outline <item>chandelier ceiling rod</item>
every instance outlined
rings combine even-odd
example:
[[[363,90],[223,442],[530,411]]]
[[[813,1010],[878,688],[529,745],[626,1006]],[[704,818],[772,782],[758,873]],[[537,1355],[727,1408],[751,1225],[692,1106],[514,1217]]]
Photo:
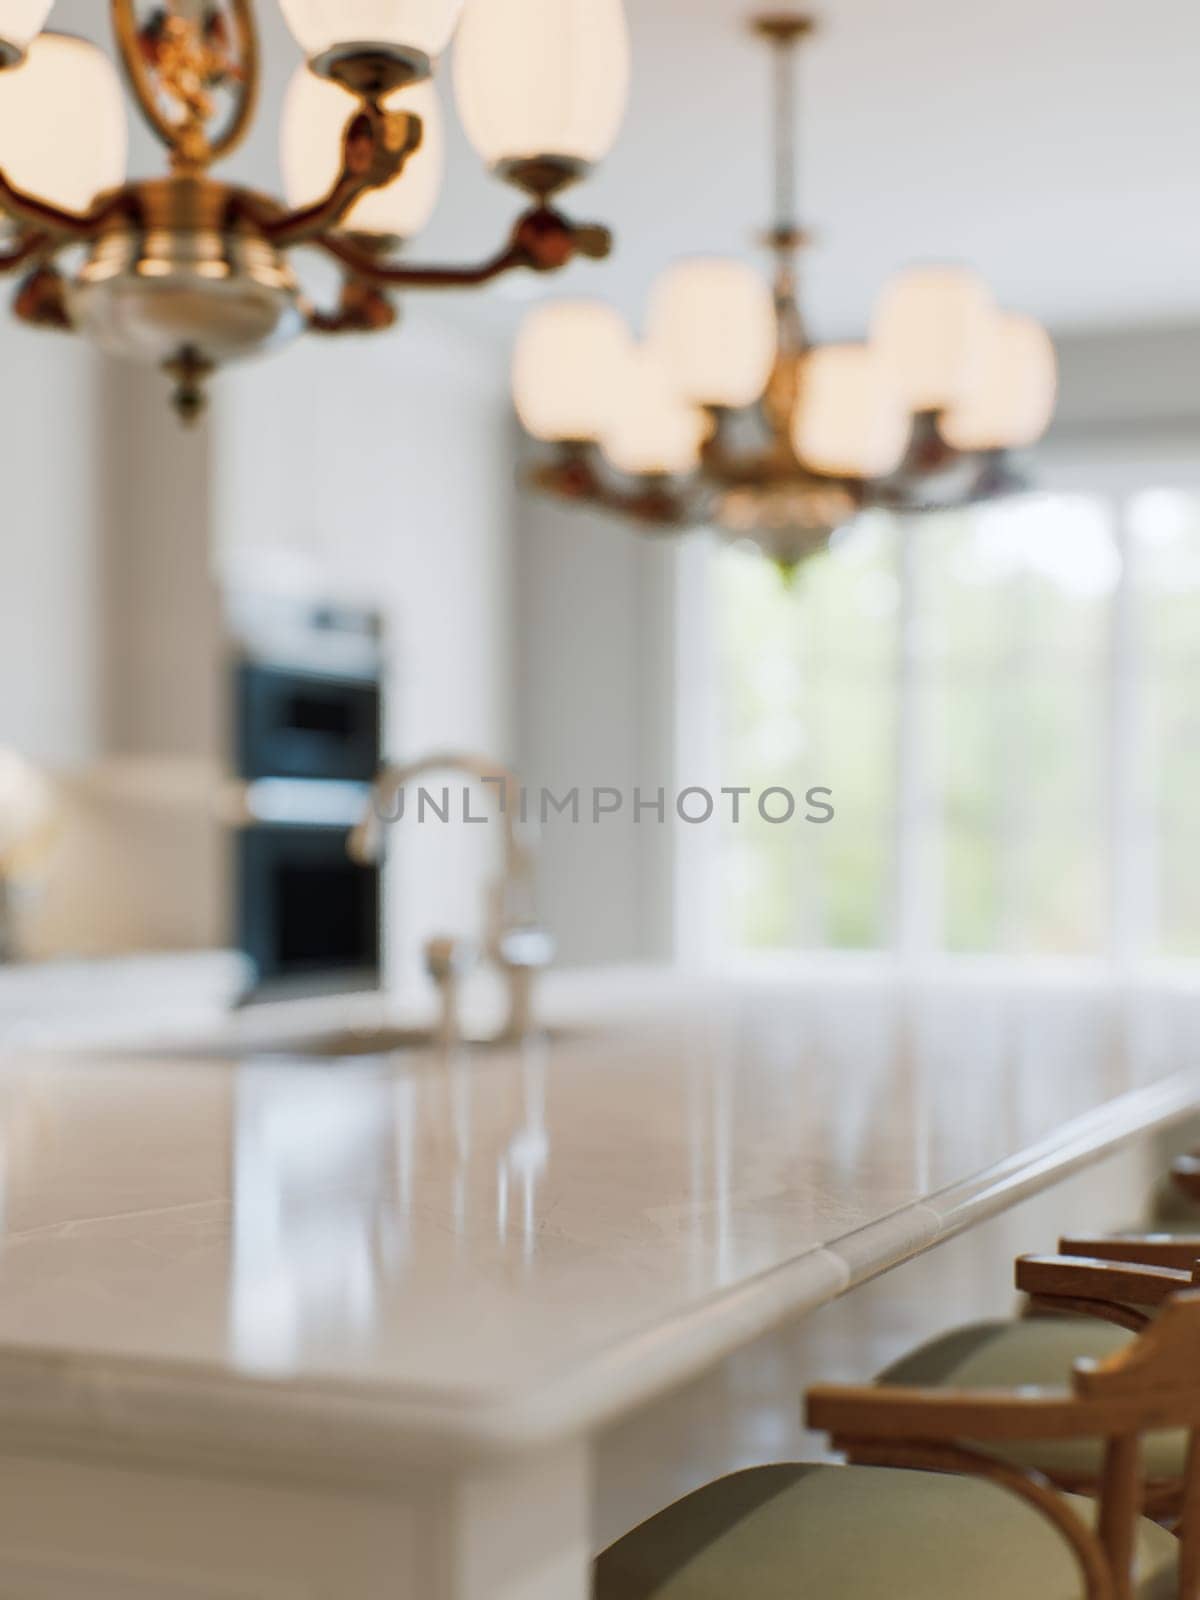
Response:
[[[753,31],[768,41],[773,50],[774,215],[770,237],[775,243],[800,242],[803,236],[799,202],[800,174],[800,135],[797,76],[798,48],[816,29],[815,19],[801,15],[781,13],[758,17],[752,24]]]
[[[773,141],[774,219],[763,239],[774,260],[773,284],[780,355],[768,385],[764,403],[782,417],[791,412],[796,400],[797,362],[809,345],[808,333],[799,300],[799,253],[811,240],[802,222],[800,203],[800,121],[798,95],[799,52],[801,45],[817,31],[816,19],[806,14],[782,12],[759,15],[751,20],[751,31],[771,48],[772,75],[771,106]]]

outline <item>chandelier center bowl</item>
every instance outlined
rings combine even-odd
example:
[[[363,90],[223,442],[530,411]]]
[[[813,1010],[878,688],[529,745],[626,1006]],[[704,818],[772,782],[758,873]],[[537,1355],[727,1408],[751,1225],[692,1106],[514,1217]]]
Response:
[[[150,180],[132,187],[137,222],[117,218],[100,233],[68,292],[73,322],[111,354],[159,365],[176,359],[182,350],[192,350],[218,365],[252,356],[300,335],[305,325],[298,282],[285,256],[247,216],[230,223],[240,191],[202,176]]]

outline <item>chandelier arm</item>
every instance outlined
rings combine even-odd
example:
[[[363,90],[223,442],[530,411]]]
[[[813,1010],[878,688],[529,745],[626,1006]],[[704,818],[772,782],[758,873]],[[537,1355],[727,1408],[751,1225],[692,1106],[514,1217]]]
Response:
[[[678,493],[669,485],[647,480],[643,486],[631,489],[618,489],[609,485],[602,487],[591,502],[597,509],[636,523],[642,532],[650,536],[669,537],[696,526],[698,519],[688,497]]]
[[[243,215],[248,215],[276,248],[284,249],[318,239],[340,223],[364,193],[387,186],[402,173],[410,157],[420,148],[423,138],[422,118],[408,113],[388,113],[369,103],[346,124],[341,169],[328,194],[312,204],[288,212],[261,205],[252,194],[240,193],[237,204]]]
[[[25,233],[8,252],[0,253],[0,276],[20,269],[42,251],[49,248],[51,243],[49,234],[43,231],[34,230]]]
[[[74,332],[65,283],[61,274],[55,267],[44,263],[38,266],[21,281],[13,301],[13,310],[18,319],[37,328],[62,332]]]
[[[638,522],[646,533],[667,536],[696,524],[691,492],[664,478],[648,478],[631,487],[617,484],[599,469],[596,446],[590,441],[563,441],[552,458],[533,464],[526,479],[534,489],[570,504],[590,507]]]
[[[396,306],[384,291],[353,276],[347,276],[343,281],[339,302],[331,312],[310,306],[306,309],[306,326],[311,333],[330,335],[353,333],[365,334],[385,331],[396,324],[399,314]]]
[[[238,35],[234,55],[235,70],[224,81],[231,86],[235,104],[226,126],[214,140],[209,138],[200,119],[193,113],[174,120],[162,108],[159,83],[145,52],[144,39],[136,17],[136,0],[111,0],[112,25],[126,81],[147,125],[170,152],[173,166],[185,170],[202,170],[237,147],[245,137],[258,106],[261,75],[260,48],[251,0],[230,0]]]
[[[676,494],[671,489],[649,482],[644,488],[622,492],[610,488],[603,492],[598,503],[599,508],[636,522],[647,535],[669,537],[696,525],[698,519],[687,498]]]
[[[427,266],[389,265],[374,261],[340,235],[327,233],[311,241],[353,271],[354,276],[380,288],[409,289],[463,288],[483,285],[517,267],[526,265],[524,258],[510,245],[489,260],[476,266]]]
[[[297,210],[273,215],[266,212],[255,213],[252,201],[242,200],[241,209],[251,217],[277,248],[284,249],[315,240],[328,229],[337,225],[370,187],[360,180],[343,173],[329,192],[322,200]]]
[[[951,495],[922,497],[922,481],[917,475],[898,475],[871,487],[867,494],[867,504],[886,509],[901,517],[922,517],[960,511],[994,502],[1014,493],[1025,492],[1033,485],[1015,466],[1005,450],[985,452],[976,470],[957,492]],[[959,463],[969,458],[958,453],[955,458]]]
[[[381,288],[410,289],[449,289],[479,287],[511,271],[524,268],[543,273],[558,271],[578,255],[601,260],[612,250],[609,231],[594,224],[575,224],[551,209],[538,206],[521,215],[506,245],[492,257],[476,265],[459,266],[390,264],[380,262],[344,236],[328,232],[312,241],[366,282]]]
[[[781,472],[800,474],[802,469],[791,453],[783,460],[777,452],[766,449],[746,451],[731,449],[727,443],[722,418],[702,447],[700,470],[704,479],[719,488],[741,487],[780,478]]]
[[[0,210],[27,227],[58,241],[86,242],[92,240],[107,221],[128,211],[129,203],[126,190],[118,190],[102,198],[86,213],[71,212],[16,188],[0,168]]]

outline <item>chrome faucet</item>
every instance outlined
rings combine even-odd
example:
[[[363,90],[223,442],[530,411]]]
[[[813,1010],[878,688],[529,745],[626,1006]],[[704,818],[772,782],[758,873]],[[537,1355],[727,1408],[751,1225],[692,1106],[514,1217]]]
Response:
[[[516,803],[521,784],[514,773],[491,760],[457,752],[436,752],[408,765],[384,767],[372,786],[366,815],[351,836],[349,847],[354,859],[365,864],[377,863],[384,854],[385,818],[395,811],[404,787],[434,772],[458,772],[492,795],[498,807],[504,833],[503,871],[487,890],[483,951],[469,941],[442,936],[429,940],[425,949],[426,968],[441,997],[440,1039],[450,1044],[461,1037],[461,985],[483,956],[492,962],[504,979],[509,1003],[502,1039],[522,1039],[535,1028],[534,991],[537,975],[551,964],[556,950],[553,938],[536,920],[535,857],[519,836]]]

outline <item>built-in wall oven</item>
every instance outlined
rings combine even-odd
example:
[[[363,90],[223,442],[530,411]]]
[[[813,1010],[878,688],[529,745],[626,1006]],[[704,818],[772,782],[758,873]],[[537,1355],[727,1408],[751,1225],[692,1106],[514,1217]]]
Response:
[[[300,820],[281,824],[260,821],[240,829],[237,844],[239,946],[254,964],[259,997],[285,989],[313,991],[375,988],[380,982],[380,891],[378,870],[351,862],[347,850],[349,828]]]
[[[243,817],[234,845],[237,937],[257,976],[252,999],[377,988],[381,980],[381,889],[379,868],[355,863],[348,850],[349,835],[363,816],[382,754],[382,634],[377,620],[365,613],[320,607],[281,619],[278,611],[269,613],[270,626],[243,627],[234,668],[236,765],[243,783]]]
[[[377,771],[380,749],[381,696],[379,683],[245,659],[237,667],[238,769],[246,779],[286,779],[370,783]]]

